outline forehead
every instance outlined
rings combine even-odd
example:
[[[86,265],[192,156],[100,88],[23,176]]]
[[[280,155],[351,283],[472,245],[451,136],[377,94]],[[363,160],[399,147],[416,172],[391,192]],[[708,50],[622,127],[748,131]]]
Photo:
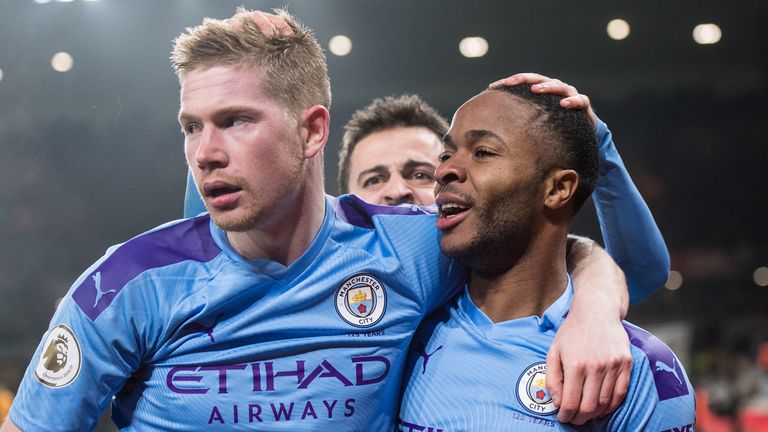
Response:
[[[182,78],[180,94],[182,110],[186,104],[202,104],[214,106],[222,104],[237,105],[250,102],[254,100],[271,100],[263,90],[263,80],[259,71],[254,67],[234,66],[223,66],[201,67],[186,72]]]
[[[358,142],[353,151],[351,157],[352,170],[358,171],[363,170],[368,166],[381,165],[395,165],[399,166],[410,160],[436,163],[441,147],[441,138],[429,129],[425,127],[397,127],[371,133]]]
[[[492,132],[503,138],[524,134],[529,126],[535,111],[533,107],[521,100],[503,91],[493,90],[483,92],[475,96],[461,106],[455,113],[449,133],[454,140],[459,139],[465,132],[473,130],[483,130]]]

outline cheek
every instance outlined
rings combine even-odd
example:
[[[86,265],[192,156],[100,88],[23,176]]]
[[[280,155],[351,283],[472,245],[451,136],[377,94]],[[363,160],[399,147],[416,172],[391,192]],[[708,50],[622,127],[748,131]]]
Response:
[[[419,188],[415,190],[417,204],[427,206],[435,204],[434,186],[430,185],[428,186],[424,186]]]

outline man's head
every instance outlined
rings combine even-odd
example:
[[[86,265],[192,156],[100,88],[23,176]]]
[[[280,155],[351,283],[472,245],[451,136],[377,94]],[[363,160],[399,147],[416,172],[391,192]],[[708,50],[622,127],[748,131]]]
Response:
[[[421,205],[430,205],[434,203],[434,172],[441,146],[441,139],[449,127],[446,120],[416,95],[403,95],[399,97],[388,97],[374,100],[370,105],[354,113],[346,125],[339,157],[339,185],[341,193],[354,193],[370,203],[394,205],[402,203],[413,203]]]
[[[441,247],[447,255],[460,259],[477,271],[491,274],[505,271],[519,259],[543,231],[564,237],[571,219],[592,191],[597,177],[597,145],[591,124],[585,112],[560,108],[558,96],[532,93],[528,84],[510,87],[498,87],[479,94],[460,107],[444,140],[444,150],[437,172],[437,201],[440,211],[438,226],[442,231]]]
[[[266,14],[241,10],[227,21],[207,19],[198,27],[190,28],[176,39],[172,58],[181,86],[179,122],[185,135],[185,154],[200,194],[217,225],[228,231],[272,230],[278,232],[295,221],[293,215],[305,214],[307,204],[315,210],[317,199],[322,205],[322,149],[327,139],[330,97],[329,80],[322,50],[310,32],[283,11],[271,17],[284,25],[283,29],[265,30],[255,18],[265,19]]]

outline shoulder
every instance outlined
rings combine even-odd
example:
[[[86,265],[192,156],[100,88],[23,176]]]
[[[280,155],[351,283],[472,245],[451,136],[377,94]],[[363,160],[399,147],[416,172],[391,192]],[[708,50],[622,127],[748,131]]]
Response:
[[[634,360],[648,360],[640,366],[645,368],[645,379],[653,382],[659,401],[662,401],[690,394],[688,380],[684,369],[679,360],[668,345],[646,330],[632,324],[623,322],[633,348],[633,354]],[[639,368],[637,372],[643,372]]]
[[[691,430],[695,421],[695,399],[694,392],[682,364],[667,344],[644,329],[625,322],[624,326],[630,340],[633,362],[630,383],[626,399],[617,412],[610,418],[611,430],[676,430]]]
[[[137,236],[119,245],[111,247],[103,257],[80,277],[73,288],[72,298],[87,316],[93,320],[107,308],[125,285],[147,271],[180,263],[185,261],[204,262],[210,261],[221,252],[211,236],[209,225],[210,218],[207,214],[193,218],[169,222]]]
[[[398,220],[405,218],[410,222],[415,222],[420,219],[427,221],[431,221],[436,213],[436,208],[433,206],[426,207],[415,205],[410,205],[390,206],[371,204],[352,194],[331,198],[332,204],[338,218],[354,226],[365,228],[375,228],[374,218],[375,219],[392,217],[389,219]]]

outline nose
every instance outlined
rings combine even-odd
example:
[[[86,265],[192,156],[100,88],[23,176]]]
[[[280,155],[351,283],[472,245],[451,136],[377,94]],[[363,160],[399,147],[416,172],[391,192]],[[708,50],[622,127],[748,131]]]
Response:
[[[392,206],[407,203],[413,204],[415,201],[413,191],[407,183],[405,179],[399,176],[394,176],[388,181],[383,193],[383,197],[386,205]]]
[[[228,162],[227,154],[224,148],[223,137],[219,129],[213,126],[209,126],[200,131],[196,137],[196,148],[194,151],[194,161],[200,169],[209,170],[225,166]]]
[[[440,163],[435,172],[436,180],[439,186],[444,186],[452,182],[464,182],[466,179],[466,171],[460,158],[456,153],[454,155]]]

